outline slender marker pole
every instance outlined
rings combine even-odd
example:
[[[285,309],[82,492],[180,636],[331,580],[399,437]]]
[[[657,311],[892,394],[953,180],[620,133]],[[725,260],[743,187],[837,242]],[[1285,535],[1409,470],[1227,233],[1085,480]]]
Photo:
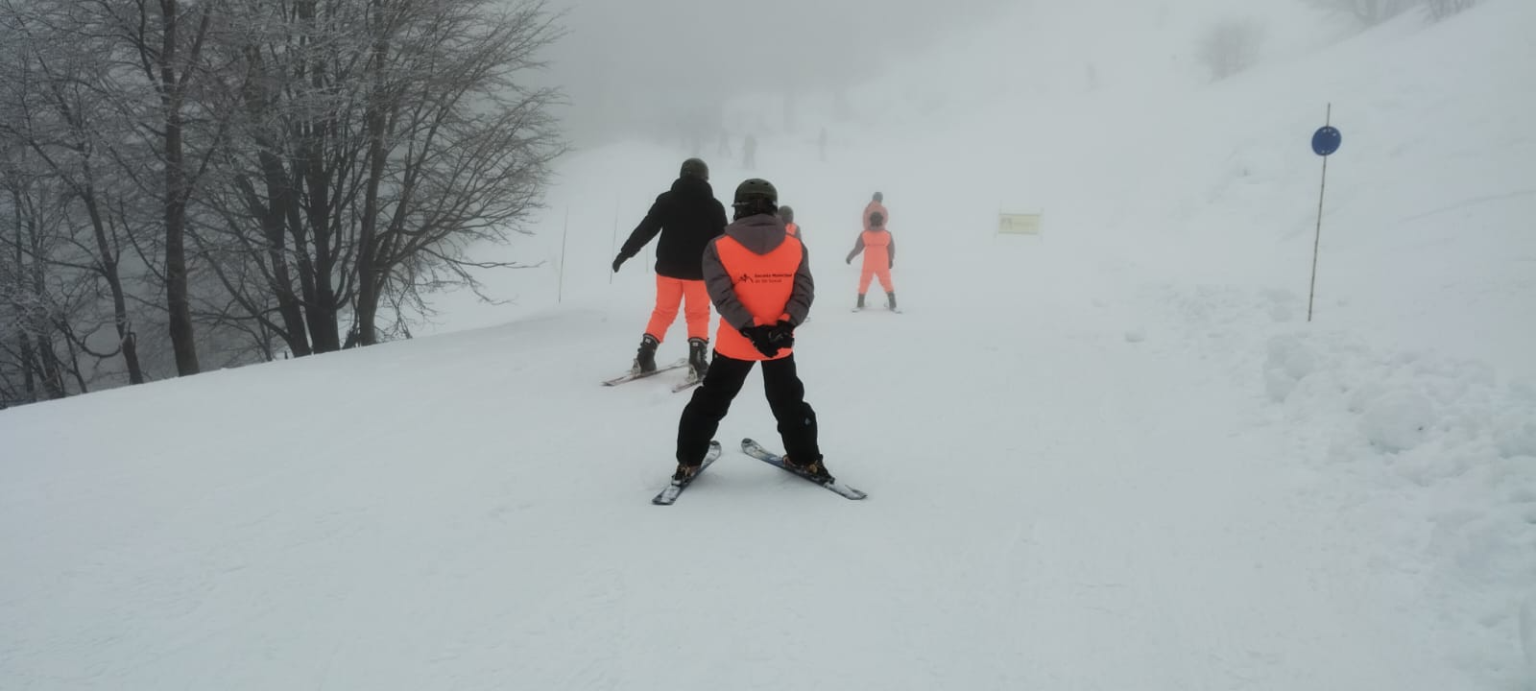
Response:
[[[565,262],[569,223],[569,206],[566,212],[564,227],[562,234],[562,244],[559,273],[559,285],[557,295],[557,303],[563,302],[563,282],[565,271]]]
[[[1320,196],[1318,208],[1318,214],[1314,246],[1314,258],[1312,266],[1311,284],[1309,289],[1308,322],[1312,322],[1315,296],[1315,290],[1320,243],[1321,223],[1323,212],[1324,197],[1326,190],[1326,177],[1328,156],[1323,156],[1322,179],[1320,190]],[[1331,103],[1329,103],[1325,117],[1325,126],[1331,124]]]

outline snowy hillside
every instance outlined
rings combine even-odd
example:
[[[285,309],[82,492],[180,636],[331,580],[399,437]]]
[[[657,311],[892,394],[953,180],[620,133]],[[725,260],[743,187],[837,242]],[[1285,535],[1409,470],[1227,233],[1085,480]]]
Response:
[[[778,446],[759,378],[751,378],[718,435],[728,452],[671,508],[648,503],[667,478],[681,405],[666,376],[607,389],[596,382],[627,368],[647,316],[654,277],[639,258],[609,276],[614,248],[676,171],[678,152],[637,143],[578,153],[566,161],[539,234],[498,252],[543,266],[487,276],[487,291],[515,300],[495,307],[448,296],[433,337],[123,389],[0,412],[0,689],[879,688],[1528,690],[1536,687],[1536,241],[1536,136],[1527,132],[1536,7],[1520,0],[1493,0],[1437,26],[1409,17],[1321,49],[1307,42],[1301,15],[1257,69],[1211,86],[1169,67],[1092,91],[1010,89],[989,95],[952,83],[954,111],[904,115],[841,138],[824,165],[800,136],[766,142],[756,172],[711,160],[717,197],[749,173],[771,178],[804,225],[819,297],[796,346],[830,470],[871,497],[851,503],[733,451],[743,436]],[[844,264],[865,199],[883,190],[901,249],[894,276],[906,313],[850,312],[858,271]],[[1304,321],[1320,162],[1306,147],[1329,101],[1345,141],[1330,165],[1316,318]],[[1045,210],[1044,236],[995,237],[998,210]],[[998,55],[1006,25],[964,49]],[[686,353],[677,323],[659,357]]]

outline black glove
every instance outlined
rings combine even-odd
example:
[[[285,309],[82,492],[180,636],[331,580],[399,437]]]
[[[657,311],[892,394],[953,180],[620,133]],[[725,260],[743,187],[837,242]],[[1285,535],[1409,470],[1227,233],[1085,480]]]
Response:
[[[789,349],[793,347],[794,341],[793,331],[794,327],[790,322],[782,320],[776,324],[768,328],[767,338],[769,342],[778,348]]]
[[[774,326],[765,326],[755,325],[739,330],[743,335],[748,338],[756,349],[766,357],[773,357],[778,354],[779,346],[772,343],[770,334]]]
[[[612,270],[615,274],[619,271],[620,267],[627,259],[624,255],[620,254],[615,259],[612,265]]]

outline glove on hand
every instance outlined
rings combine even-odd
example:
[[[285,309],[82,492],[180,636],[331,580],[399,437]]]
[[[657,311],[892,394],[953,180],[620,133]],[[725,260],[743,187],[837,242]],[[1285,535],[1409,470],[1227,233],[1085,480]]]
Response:
[[[771,341],[771,332],[776,327],[768,325],[755,325],[739,331],[748,338],[756,349],[766,357],[775,357],[781,347]]]
[[[612,265],[612,269],[614,273],[618,272],[621,266],[627,259],[622,254],[616,257]]]
[[[794,327],[789,321],[781,320],[776,324],[768,328],[768,341],[775,346],[779,348],[788,349],[792,348],[794,343],[793,331]]]

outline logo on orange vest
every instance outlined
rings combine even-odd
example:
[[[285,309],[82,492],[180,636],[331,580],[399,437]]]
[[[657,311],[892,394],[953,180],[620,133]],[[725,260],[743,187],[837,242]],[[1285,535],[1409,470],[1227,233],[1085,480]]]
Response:
[[[754,274],[742,273],[736,282],[739,283],[778,283],[787,280],[793,279],[794,273],[784,273],[760,272]]]

